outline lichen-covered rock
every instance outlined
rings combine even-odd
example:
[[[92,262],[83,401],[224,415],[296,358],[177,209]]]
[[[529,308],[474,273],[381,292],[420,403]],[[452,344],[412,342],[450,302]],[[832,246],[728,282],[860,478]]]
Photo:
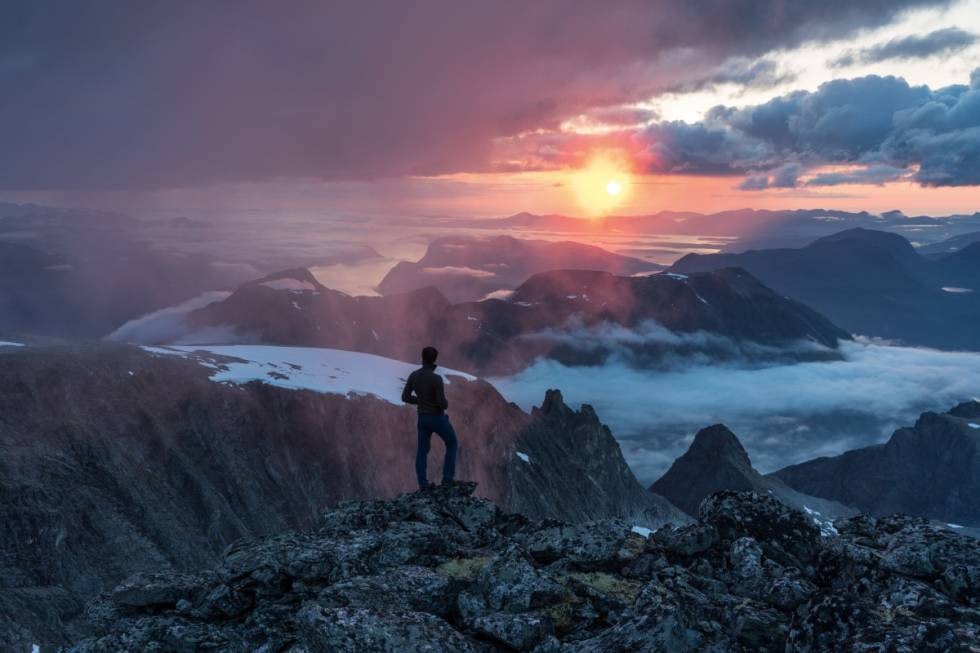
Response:
[[[529,651],[554,632],[554,627],[550,619],[546,616],[539,614],[523,614],[491,613],[476,618],[469,624],[473,631],[517,651]]]
[[[713,527],[717,530],[722,541],[731,542],[749,535],[759,542],[768,556],[784,565],[803,566],[813,561],[820,548],[820,530],[800,512],[792,509],[773,498],[749,492],[723,491],[710,496],[703,501],[699,508],[699,515],[702,522]]]
[[[304,648],[312,653],[361,653],[367,651],[382,653],[476,653],[486,649],[468,639],[451,627],[444,621],[425,613],[396,610],[386,611],[358,608],[325,608],[321,606],[308,606],[297,612],[296,621]]]
[[[250,651],[298,653],[372,651],[587,653],[633,653],[641,651],[809,651],[977,651],[980,645],[980,542],[916,519],[859,517],[837,521],[838,536],[822,537],[809,519],[778,502],[752,493],[718,493],[702,502],[703,524],[659,531],[647,539],[632,532],[627,522],[603,521],[577,525],[533,521],[498,511],[490,502],[472,497],[473,486],[462,484],[381,501],[346,503],[325,514],[318,530],[242,541],[230,547],[217,570],[196,575],[162,573],[135,576],[114,591],[95,598],[87,608],[93,634],[70,650],[84,653],[100,651]]]

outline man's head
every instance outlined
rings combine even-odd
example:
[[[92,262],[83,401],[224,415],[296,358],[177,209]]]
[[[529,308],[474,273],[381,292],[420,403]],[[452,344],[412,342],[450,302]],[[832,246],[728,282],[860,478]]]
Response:
[[[438,351],[434,347],[428,346],[422,350],[421,355],[421,360],[424,365],[434,365],[438,356]]]

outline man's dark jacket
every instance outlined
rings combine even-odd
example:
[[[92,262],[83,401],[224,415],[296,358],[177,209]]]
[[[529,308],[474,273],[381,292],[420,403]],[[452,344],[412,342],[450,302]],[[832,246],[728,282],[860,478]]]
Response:
[[[417,405],[418,413],[441,415],[448,407],[448,402],[445,395],[443,380],[441,376],[435,373],[436,365],[422,365],[424,366],[412,372],[408,378],[402,394],[402,400],[407,403]]]

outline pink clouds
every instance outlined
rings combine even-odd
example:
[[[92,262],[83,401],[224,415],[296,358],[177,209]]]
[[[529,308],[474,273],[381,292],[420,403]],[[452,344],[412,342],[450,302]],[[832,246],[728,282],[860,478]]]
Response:
[[[329,4],[299,1],[275,6],[263,3],[70,3],[51,8],[28,2],[6,5],[0,27],[0,139],[6,151],[0,163],[0,189],[155,188],[287,178],[355,179],[492,170],[496,166],[547,167],[568,154],[540,148],[534,160],[498,158],[494,142],[537,130],[552,130],[571,117],[629,103],[693,79],[701,79],[732,56],[752,56],[808,39],[838,37],[860,27],[883,24],[908,5],[936,4],[935,0],[800,3],[787,0],[601,3],[548,1],[525,3],[410,2]]]

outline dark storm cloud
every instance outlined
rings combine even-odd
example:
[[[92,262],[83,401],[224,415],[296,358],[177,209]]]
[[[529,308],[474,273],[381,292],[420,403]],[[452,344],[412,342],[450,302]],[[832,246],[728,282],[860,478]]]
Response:
[[[804,171],[803,166],[798,163],[792,162],[783,165],[769,173],[758,173],[748,175],[738,187],[742,190],[761,190],[769,188],[795,188],[798,183],[798,178]]]
[[[776,61],[769,59],[757,59],[735,58],[727,61],[710,74],[703,77],[684,81],[667,90],[677,93],[692,92],[724,84],[733,84],[749,88],[765,88],[775,86],[795,79],[796,75],[782,69]]]
[[[976,35],[955,27],[950,27],[937,30],[921,36],[911,36],[898,38],[863,49],[849,51],[833,62],[833,66],[842,67],[858,64],[878,63],[887,60],[920,59],[943,54],[950,54],[975,44],[978,39]]]
[[[807,181],[807,186],[832,186],[846,184],[861,184],[882,185],[888,182],[895,181],[903,177],[908,173],[904,169],[886,165],[877,165],[846,172],[820,173]]]
[[[881,183],[914,172],[912,179],[925,186],[951,186],[980,184],[980,90],[962,85],[933,90],[925,86],[911,86],[902,78],[871,76],[848,80],[836,80],[823,84],[815,92],[795,92],[760,105],[737,109],[717,107],[700,123],[654,123],[639,136],[651,171],[709,174],[748,174],[740,187],[752,190],[778,184],[788,188],[802,172],[801,168],[785,168],[790,164],[801,164],[809,168],[831,164],[858,165],[865,169],[843,175],[817,177],[816,186],[837,183]]]
[[[492,139],[557,125],[562,120],[599,107],[625,104],[712,70],[731,57],[753,57],[807,40],[840,38],[857,29],[884,24],[909,7],[944,4],[943,0],[827,0],[815,3],[786,0],[585,2],[560,1],[475,3],[450,1],[327,3],[299,0],[283,3],[245,2],[48,2],[6,1],[0,11],[0,137],[0,188],[158,187],[287,177],[364,178],[488,169]],[[689,53],[682,67],[672,63],[677,52]]]

